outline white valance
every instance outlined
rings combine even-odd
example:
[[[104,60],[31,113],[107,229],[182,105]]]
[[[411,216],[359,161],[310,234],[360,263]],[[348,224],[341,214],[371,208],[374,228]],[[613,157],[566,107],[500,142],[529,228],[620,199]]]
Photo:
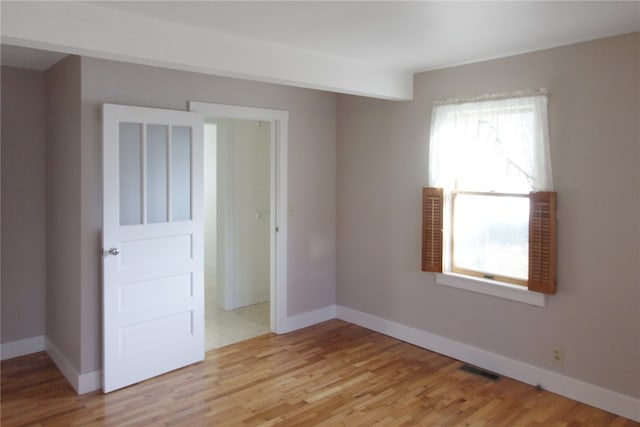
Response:
[[[521,97],[530,97],[540,95],[548,96],[548,92],[544,87],[539,89],[531,90],[521,90],[505,93],[487,94],[471,97],[457,97],[438,100],[434,101],[434,105],[462,104],[467,103],[497,100],[510,99]]]
[[[512,193],[527,193],[531,191],[553,191],[548,131],[546,90],[527,93],[516,93],[509,96],[497,95],[471,100],[448,100],[457,102],[436,103],[432,111],[429,156],[429,186],[472,191],[490,191]]]

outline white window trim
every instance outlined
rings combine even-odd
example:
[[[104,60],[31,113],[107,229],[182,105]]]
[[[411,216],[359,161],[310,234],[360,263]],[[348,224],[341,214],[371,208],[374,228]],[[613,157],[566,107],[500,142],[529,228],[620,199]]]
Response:
[[[496,297],[507,299],[540,307],[545,307],[546,303],[545,295],[541,293],[530,291],[523,287],[493,280],[468,276],[450,272],[436,273],[436,283],[443,285]]]

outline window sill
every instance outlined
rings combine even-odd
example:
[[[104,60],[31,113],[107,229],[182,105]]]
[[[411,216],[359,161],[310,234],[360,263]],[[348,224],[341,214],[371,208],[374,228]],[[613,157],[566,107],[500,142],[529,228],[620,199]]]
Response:
[[[492,280],[471,277],[453,273],[436,273],[436,283],[461,289],[516,301],[536,306],[545,307],[545,295],[537,292],[533,292],[516,285],[512,285]]]

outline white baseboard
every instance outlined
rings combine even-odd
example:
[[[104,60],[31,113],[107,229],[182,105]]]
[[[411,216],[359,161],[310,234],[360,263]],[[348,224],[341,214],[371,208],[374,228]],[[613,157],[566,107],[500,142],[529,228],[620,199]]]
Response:
[[[78,373],[71,363],[66,358],[62,352],[47,337],[46,342],[46,352],[63,375],[78,394],[83,394],[100,389],[101,387],[101,371],[96,371],[83,374]]]
[[[482,368],[532,385],[539,385],[544,389],[624,417],[640,422],[640,399],[638,399],[609,390],[554,372],[449,339],[342,306],[336,306],[336,314],[339,319],[365,327],[392,337]]]
[[[102,389],[102,370],[98,370],[94,371],[80,375],[78,379],[78,394],[83,394]]]
[[[45,351],[45,336],[43,335],[33,337],[0,344],[0,361],[38,352]]]
[[[280,333],[285,333],[300,329],[319,323],[336,318],[336,305],[332,305],[326,307],[287,318],[285,326]]]

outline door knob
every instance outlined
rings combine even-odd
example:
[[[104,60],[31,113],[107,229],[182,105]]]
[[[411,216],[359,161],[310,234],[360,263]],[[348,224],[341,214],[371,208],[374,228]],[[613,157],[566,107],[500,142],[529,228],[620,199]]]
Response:
[[[108,254],[113,255],[118,255],[120,252],[118,248],[111,248],[108,250]]]

